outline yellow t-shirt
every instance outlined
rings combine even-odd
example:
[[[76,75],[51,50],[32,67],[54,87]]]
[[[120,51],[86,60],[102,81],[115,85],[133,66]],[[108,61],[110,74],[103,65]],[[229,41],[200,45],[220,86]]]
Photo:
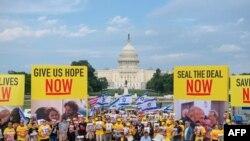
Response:
[[[184,136],[184,130],[185,132],[184,125],[180,124],[179,126],[180,126],[182,130],[181,135],[182,136]]]
[[[170,141],[172,138],[173,127],[175,127],[173,125],[169,125],[169,127],[167,124],[166,129],[166,141]]]
[[[38,134],[39,134],[38,138],[41,139],[49,139],[50,135],[50,133],[51,129],[49,125],[40,125],[39,129],[38,130]]]
[[[17,134],[17,140],[20,141],[18,140],[22,141],[26,141],[26,137],[28,132],[28,127],[26,126],[18,126],[16,130]]]
[[[121,131],[123,131],[124,127],[122,123],[118,124],[117,122],[114,126],[114,130]]]
[[[206,132],[205,128],[202,126],[198,127],[195,128],[197,128],[196,131],[197,129],[196,133],[197,132],[195,136],[195,141],[203,140],[204,136]]]
[[[103,135],[104,133],[103,129],[104,123],[101,121],[97,121],[95,122],[96,128],[96,133],[95,131],[96,135]]]
[[[214,140],[218,140],[218,134],[220,134],[222,132],[218,129],[213,129],[210,134],[212,139]]]
[[[8,128],[8,127],[4,130],[4,134],[3,132],[5,138],[7,138],[7,140],[13,140],[14,141],[15,132],[14,128]]]

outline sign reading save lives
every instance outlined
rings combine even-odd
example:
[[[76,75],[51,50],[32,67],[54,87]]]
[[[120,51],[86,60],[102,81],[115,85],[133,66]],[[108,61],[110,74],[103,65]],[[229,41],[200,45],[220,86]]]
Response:
[[[31,90],[32,96],[32,100],[48,100],[69,99],[78,99],[87,98],[87,67],[85,66],[32,66],[32,74],[31,72],[32,78],[31,76],[32,82]]]
[[[187,100],[208,100],[223,101],[228,101],[229,70],[228,66],[176,66],[174,69],[174,99]]]
[[[231,83],[230,81],[231,87],[231,105],[234,106],[250,106],[250,76],[248,75],[242,75],[238,76],[231,76]]]
[[[20,106],[24,104],[24,87],[25,79],[24,75],[0,75],[0,106]]]

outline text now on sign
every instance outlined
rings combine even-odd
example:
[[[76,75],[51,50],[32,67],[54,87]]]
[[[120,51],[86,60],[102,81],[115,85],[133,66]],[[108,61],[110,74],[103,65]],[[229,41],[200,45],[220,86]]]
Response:
[[[239,107],[246,106],[250,106],[250,76],[248,75],[241,75],[237,76],[231,76],[230,82],[231,94],[231,105],[234,106],[241,106]]]
[[[0,75],[0,106],[20,106],[24,104],[24,87],[25,79],[24,75]]]
[[[174,67],[174,99],[185,100],[211,100],[222,101],[226,101],[228,100],[229,70],[228,66],[178,66]]]
[[[32,71],[31,75],[32,83],[31,91],[32,93],[32,100],[46,100],[65,99],[78,99],[87,98],[87,79],[88,77],[87,72],[87,67],[85,66],[32,66]]]

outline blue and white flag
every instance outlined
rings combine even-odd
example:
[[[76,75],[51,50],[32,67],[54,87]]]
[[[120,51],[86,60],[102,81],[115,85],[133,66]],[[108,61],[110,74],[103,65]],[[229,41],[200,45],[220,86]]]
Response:
[[[147,111],[154,110],[158,109],[157,102],[156,104],[157,99],[155,98],[150,98],[152,99],[148,99],[143,102],[145,103],[140,104],[141,110],[142,111]]]
[[[119,99],[119,105],[131,105],[132,101],[132,95],[130,94],[124,94],[126,95],[122,95]]]
[[[161,110],[166,111],[172,111],[173,110],[173,106],[174,105],[170,104],[162,108],[161,109]]]
[[[21,107],[18,107],[18,109],[21,120],[23,120],[25,125],[27,125],[29,121],[28,120],[25,116],[23,112]]]
[[[109,104],[109,108],[114,108],[119,109],[120,107],[119,103],[120,101],[118,97],[117,99],[116,99]]]
[[[144,103],[144,101],[148,99],[147,95],[145,94],[144,94],[140,96],[135,100],[137,106],[138,105]]]
[[[89,109],[89,113],[88,116],[91,117],[95,115],[95,111],[96,112],[94,107],[92,107]]]
[[[95,107],[106,106],[109,104],[110,100],[110,96],[107,96],[103,94],[100,96],[99,97],[95,105]]]

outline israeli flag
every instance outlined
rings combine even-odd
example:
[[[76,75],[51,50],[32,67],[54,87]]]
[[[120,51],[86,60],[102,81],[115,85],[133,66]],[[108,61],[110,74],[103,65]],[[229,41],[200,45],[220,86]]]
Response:
[[[132,101],[132,95],[130,94],[124,94],[126,95],[122,95],[119,99],[119,105],[123,106],[127,105],[131,105]]]
[[[93,107],[89,109],[89,113],[88,116],[91,117],[95,115],[95,108]]]
[[[96,104],[95,103],[95,107],[106,106],[109,104],[110,100],[110,96],[107,96],[103,94],[100,96],[99,97]]]
[[[157,99],[155,98],[150,98],[152,99],[148,99],[144,101],[145,102],[140,105],[141,109],[141,111],[147,111],[154,110],[158,109],[157,102],[156,104]]]
[[[116,99],[109,104],[109,108],[113,108],[118,109],[120,108],[119,101],[120,103],[120,98]]]
[[[166,111],[173,111],[173,106],[174,105],[170,104],[162,108],[161,109],[161,110]]]
[[[27,125],[29,121],[25,116],[23,112],[21,107],[18,107],[18,109],[21,120],[23,120],[25,125]]]
[[[148,99],[147,95],[145,94],[144,94],[140,96],[134,101],[136,101],[136,105],[140,105],[140,104],[144,103],[144,101]]]

